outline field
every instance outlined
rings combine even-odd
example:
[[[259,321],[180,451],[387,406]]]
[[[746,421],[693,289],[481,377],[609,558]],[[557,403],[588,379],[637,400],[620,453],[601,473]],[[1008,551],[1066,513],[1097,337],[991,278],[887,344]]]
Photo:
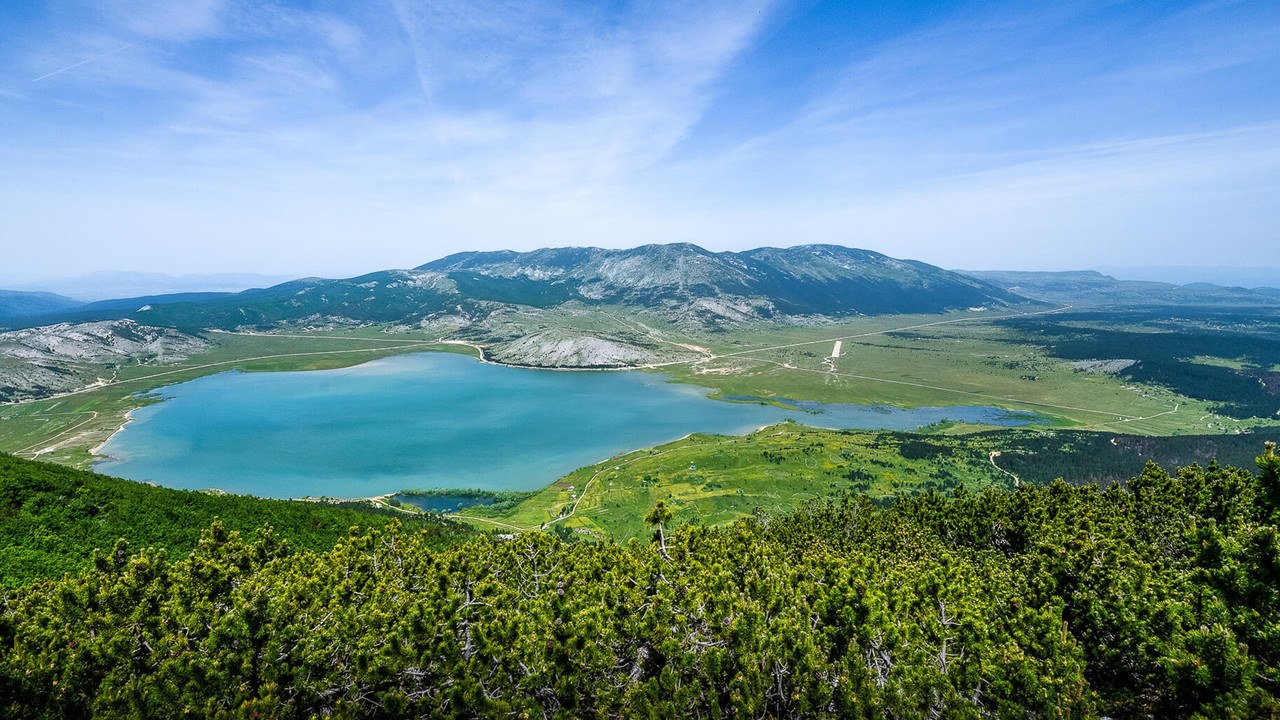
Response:
[[[741,437],[693,435],[673,443],[634,451],[573,472],[509,511],[496,512],[484,507],[468,508],[455,516],[481,529],[518,530],[546,529],[623,542],[633,537],[648,537],[643,517],[660,499],[674,511],[673,524],[721,525],[760,511],[770,514],[788,513],[813,498],[865,494],[884,506],[897,497],[930,492],[952,493],[961,485],[974,494],[989,486],[1012,488],[1020,483],[1045,484],[1061,476],[1073,484],[1123,482],[1139,474],[1149,460],[1170,468],[1217,460],[1250,470],[1265,441],[1278,439],[1280,431],[1259,435],[1206,435],[1157,438],[1078,430],[1000,430],[949,436],[946,426],[929,428],[927,433],[829,431],[784,423]]]
[[[913,489],[966,482],[976,487],[988,484],[1006,484],[1006,477],[995,468],[961,459],[942,464],[905,461],[893,443],[881,443],[879,433],[852,433],[807,429],[790,423],[774,426],[746,436],[730,437],[696,434],[676,442],[654,448],[638,450],[571,473],[506,514],[495,515],[483,508],[467,508],[458,518],[486,518],[475,525],[512,529],[537,529],[555,521],[572,531],[600,538],[611,537],[619,541],[646,535],[642,518],[657,500],[665,500],[675,513],[674,523],[697,522],[709,525],[728,523],[759,508],[769,512],[785,512],[814,497],[863,492],[885,498],[903,490],[904,483]]]
[[[1228,414],[1238,406],[1224,407],[1216,398],[1172,390],[1164,384],[1125,377],[1123,372],[1133,360],[1133,337],[1152,337],[1152,328],[1139,326],[1146,321],[1165,323],[1156,329],[1180,338],[1184,332],[1196,333],[1199,356],[1147,358],[1152,367],[1218,365],[1209,371],[1234,372],[1246,367],[1232,354],[1237,348],[1214,348],[1230,330],[1245,336],[1262,332],[1252,311],[1236,311],[1238,318],[1251,318],[1250,324],[1225,327],[1219,310],[1212,322],[1203,317],[1158,314],[1136,318],[1130,313],[1068,313],[1068,308],[1046,310],[1039,305],[997,314],[979,310],[941,315],[887,315],[807,325],[754,324],[723,331],[695,331],[620,307],[594,312],[551,311],[507,314],[493,322],[494,334],[505,337],[536,332],[552,326],[639,342],[684,354],[684,359],[656,363],[649,369],[669,375],[675,380],[710,387],[717,395],[887,405],[899,407],[985,405],[1032,411],[1048,416],[1048,424],[1154,435],[1212,431],[1229,433],[1269,424]],[[1045,329],[1055,330],[1054,340],[1061,340],[1064,317],[1077,332],[1105,333],[1087,357],[1060,355],[1058,345],[1046,345]],[[1270,400],[1253,384],[1262,407],[1271,402],[1280,409],[1280,400]],[[1193,389],[1211,394],[1215,388],[1200,384]],[[837,340],[842,346],[838,357],[832,357]]]
[[[784,332],[736,333],[729,339],[703,338],[717,358],[661,368],[676,379],[715,388],[721,395],[800,399],[907,407],[965,405],[988,405],[1037,412],[1051,417],[1057,425],[1155,435],[1204,431],[1205,418],[1220,414],[1212,402],[1183,395],[1156,384],[1131,382],[1113,372],[1083,370],[1079,360],[1052,356],[1027,329],[1011,327],[991,318],[969,316],[965,319],[928,317],[895,317],[887,327],[884,317],[838,325],[795,329]],[[1221,420],[1224,433],[1268,423],[1238,418]],[[842,343],[839,358],[831,357],[836,338]],[[1047,323],[1049,315],[1028,319],[1028,323]]]

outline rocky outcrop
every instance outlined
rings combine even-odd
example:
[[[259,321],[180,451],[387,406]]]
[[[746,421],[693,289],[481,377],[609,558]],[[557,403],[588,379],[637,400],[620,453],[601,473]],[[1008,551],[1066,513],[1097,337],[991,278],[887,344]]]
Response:
[[[207,350],[211,345],[201,338],[169,328],[147,327],[129,319],[77,324],[62,323],[48,326],[0,333],[0,356],[50,362],[87,362],[102,363],[132,358],[145,358],[161,363],[181,360],[193,353]]]
[[[145,326],[129,319],[75,324],[65,323],[0,333],[0,402],[43,397],[108,381],[114,369],[127,363],[142,362],[159,365],[185,360],[189,356],[209,349],[212,345],[202,338],[172,329]]]
[[[588,335],[560,329],[551,329],[493,345],[486,353],[489,359],[506,364],[548,368],[599,368],[630,367],[658,361],[667,357],[655,347],[644,347],[620,340]]]

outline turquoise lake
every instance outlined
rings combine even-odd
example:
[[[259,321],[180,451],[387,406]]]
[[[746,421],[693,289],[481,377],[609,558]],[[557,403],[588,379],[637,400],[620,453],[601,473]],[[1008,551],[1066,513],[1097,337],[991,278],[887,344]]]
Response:
[[[136,410],[130,423],[99,451],[110,458],[95,465],[98,472],[181,489],[217,488],[229,492],[276,498],[313,496],[364,497],[413,488],[538,489],[577,468],[623,452],[674,440],[692,432],[740,434],[787,419],[815,427],[907,430],[944,420],[1016,425],[1037,421],[1038,416],[988,407],[894,409],[889,407],[804,403],[807,412],[754,403],[735,403],[706,399],[706,388],[666,382],[665,376],[639,372],[557,372],[501,367],[449,353],[421,353],[392,357],[340,370],[266,373],[226,372],[163,389],[165,401]]]

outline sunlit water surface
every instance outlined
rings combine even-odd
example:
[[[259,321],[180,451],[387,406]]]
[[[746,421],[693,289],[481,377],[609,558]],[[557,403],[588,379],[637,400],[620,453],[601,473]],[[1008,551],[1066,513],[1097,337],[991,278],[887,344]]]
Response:
[[[217,488],[228,492],[278,498],[311,496],[364,497],[413,488],[537,489],[577,468],[631,450],[674,440],[691,432],[740,434],[787,419],[817,427],[906,430],[944,420],[1010,425],[1032,423],[1037,416],[987,407],[895,409],[881,406],[802,404],[808,412],[755,403],[733,403],[707,399],[705,388],[667,382],[664,376],[638,372],[552,372],[487,365],[460,354],[422,353],[387,358],[349,368],[326,371],[216,374],[164,389],[165,401],[134,411],[134,419],[101,450],[111,457],[94,468],[102,473],[184,489]]]

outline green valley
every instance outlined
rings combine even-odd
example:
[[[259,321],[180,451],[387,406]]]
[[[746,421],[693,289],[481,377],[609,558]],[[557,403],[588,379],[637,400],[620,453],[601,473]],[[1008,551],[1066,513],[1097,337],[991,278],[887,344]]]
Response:
[[[58,0],[0,3],[0,720],[1280,720],[1280,2],[778,2]]]
[[[1207,318],[1175,312],[1148,312],[1139,319],[1121,312],[1084,314],[1034,310],[1000,314],[967,312],[938,316],[881,316],[803,326],[750,323],[725,331],[679,329],[623,307],[585,311],[556,310],[496,313],[488,322],[494,337],[521,337],[558,330],[572,335],[611,338],[621,345],[652,347],[656,360],[635,365],[713,389],[720,396],[904,406],[988,405],[1039,412],[1063,426],[1156,435],[1180,433],[1231,433],[1274,425],[1274,418],[1249,417],[1251,408],[1270,408],[1280,387],[1257,381],[1276,363],[1276,341],[1266,339],[1276,326],[1275,313],[1249,312],[1249,324],[1234,331],[1222,321],[1247,315],[1221,311]],[[233,368],[249,371],[299,370],[341,367],[392,354],[425,350],[476,353],[476,345],[494,362],[493,340],[469,330],[432,334],[371,327],[344,330],[256,333],[206,332],[210,349],[164,365],[136,362],[94,372],[97,384],[65,396],[0,406],[0,450],[28,457],[45,456],[80,467],[88,466],[91,451],[119,427],[129,409],[151,402],[146,393],[166,385]],[[1260,374],[1253,379],[1239,358],[1251,352]],[[1066,327],[1078,338],[1070,347],[1061,341]],[[842,343],[839,358],[831,357],[836,341]],[[1170,339],[1166,346],[1137,340]],[[1245,348],[1239,339],[1261,336]]]
[[[1093,431],[1025,429],[986,430],[942,424],[928,433],[833,431],[782,423],[742,437],[695,435],[666,445],[634,451],[573,472],[512,509],[501,510],[479,505],[449,516],[483,529],[562,531],[567,535],[619,541],[646,536],[645,514],[660,500],[673,511],[673,524],[722,525],[759,514],[786,514],[819,497],[864,496],[881,505],[932,493],[953,494],[959,487],[976,494],[989,487],[1012,490],[1021,484],[1044,486],[1061,477],[1075,485],[1125,483],[1151,461],[1170,469],[1213,460],[1242,467],[1250,465],[1262,439],[1275,439],[1280,432],[1258,435],[1147,437]]]

